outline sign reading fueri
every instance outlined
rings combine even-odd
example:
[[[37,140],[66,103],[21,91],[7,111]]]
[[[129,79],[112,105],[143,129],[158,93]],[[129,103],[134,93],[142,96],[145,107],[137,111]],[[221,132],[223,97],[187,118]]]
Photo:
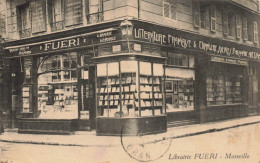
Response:
[[[60,49],[73,47],[80,46],[81,40],[81,38],[75,38],[73,39],[63,40],[59,41],[55,41],[46,43],[42,46],[41,44],[40,49],[41,50],[45,51],[52,50]]]
[[[112,31],[101,32],[96,34],[81,36],[77,36],[69,38],[58,39],[44,42],[37,43],[32,45],[26,45],[16,48],[6,48],[9,50],[5,51],[12,57],[13,56],[26,56],[36,54],[41,54],[44,52],[52,52],[65,49],[70,49],[74,48],[90,46],[102,43],[108,43],[110,42],[120,40],[119,35],[117,30],[110,30]]]

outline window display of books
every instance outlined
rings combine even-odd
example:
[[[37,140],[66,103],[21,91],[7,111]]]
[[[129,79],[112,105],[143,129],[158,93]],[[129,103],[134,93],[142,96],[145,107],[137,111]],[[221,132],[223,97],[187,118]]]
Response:
[[[98,77],[98,83],[97,87],[98,93],[97,91],[98,106],[102,111],[103,109],[103,116],[107,117],[107,116],[111,117],[118,116],[119,113],[120,115],[120,100],[122,105],[123,106],[128,106],[128,110],[126,114],[123,111],[124,116],[129,116],[129,109],[130,110],[134,110],[134,101],[136,100],[137,96],[135,96],[136,90],[136,73],[122,73],[121,76],[121,84],[120,81],[119,76]],[[131,106],[133,107],[130,109],[130,105]]]
[[[107,117],[107,116],[111,117],[118,116],[120,109],[120,101],[122,106],[127,108],[127,113],[121,113],[124,117],[131,116],[138,116],[138,110],[140,104],[141,114],[143,116],[148,115],[152,115],[152,108],[160,110],[155,112],[157,114],[161,114],[161,110],[163,105],[163,95],[161,87],[161,81],[162,81],[161,77],[156,77],[152,78],[151,76],[140,76],[140,87],[139,85],[140,100],[139,102],[139,98],[138,89],[136,81],[136,73],[121,73],[121,82],[119,76],[115,76],[99,77],[97,78],[98,82],[97,87],[97,95],[98,105],[99,109],[103,110],[103,116]]]
[[[224,75],[217,75],[219,76],[214,78],[214,76],[208,76],[206,81],[207,89],[207,104],[210,105],[215,105],[228,104],[239,103],[242,101],[241,94],[241,78],[243,77],[238,77],[230,76],[226,75],[224,78]]]

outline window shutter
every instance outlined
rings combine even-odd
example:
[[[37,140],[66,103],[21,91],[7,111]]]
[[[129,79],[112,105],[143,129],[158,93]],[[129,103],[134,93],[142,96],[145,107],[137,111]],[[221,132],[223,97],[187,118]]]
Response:
[[[200,25],[200,9],[199,2],[195,0],[193,0],[193,19],[194,27],[199,27]]]
[[[52,23],[53,21],[53,15],[52,17],[53,13],[52,8],[53,8],[53,4],[52,1],[54,0],[48,0],[47,2],[48,16],[48,20],[49,22],[47,23]]]
[[[46,31],[46,7],[45,0],[38,0],[36,1],[32,1],[31,7],[32,17],[32,33],[34,33]]]
[[[216,30],[216,6],[215,5],[211,5],[211,31],[215,32]]]
[[[169,3],[165,2],[163,4],[163,9],[164,17],[170,18],[170,7]]]
[[[176,4],[172,4],[171,7],[170,12],[171,10],[171,19],[177,20],[176,19],[176,11],[177,7],[176,9]]]
[[[243,18],[243,38],[244,40],[248,40],[248,31],[247,22],[247,18]]]
[[[257,43],[258,43],[258,30],[257,23],[258,22],[254,21],[254,42]]]
[[[83,1],[80,0],[65,0],[65,26],[69,26],[79,24],[82,22],[82,6],[81,2]]]
[[[241,38],[241,19],[239,15],[236,15],[236,34],[237,38]]]
[[[74,24],[78,24],[82,23],[82,0],[74,0],[74,10],[73,8],[74,12],[73,18],[74,20]]]
[[[223,10],[223,27],[222,31],[223,29],[223,34],[226,35],[228,34],[228,15],[227,11]]]

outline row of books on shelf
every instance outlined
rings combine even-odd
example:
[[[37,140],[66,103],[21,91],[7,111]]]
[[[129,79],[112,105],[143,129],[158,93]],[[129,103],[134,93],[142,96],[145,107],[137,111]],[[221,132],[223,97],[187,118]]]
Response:
[[[116,85],[120,84],[119,77],[113,77],[115,78],[103,79],[104,80],[100,79],[102,80],[101,85]],[[121,84],[129,84],[133,83],[132,84],[136,83],[136,77],[132,77],[128,76],[130,77],[122,77],[121,80]]]
[[[160,84],[160,79],[158,77],[154,78],[150,77],[149,78],[145,77],[140,77],[140,84]]]
[[[145,92],[141,92],[140,94],[140,98],[143,99],[152,99],[153,98],[152,93],[152,92],[149,93]],[[154,98],[157,99],[162,99],[162,93],[154,93]]]
[[[118,106],[119,104],[119,100],[110,100],[108,104],[108,102],[109,101],[99,101],[99,106],[108,106],[109,103],[110,106]]]
[[[121,97],[117,94],[118,95],[101,95],[99,96],[99,100],[108,100],[108,96],[109,98],[109,100],[119,100],[120,98]],[[136,93],[132,94],[124,94],[122,95],[122,99],[138,99],[138,94]],[[150,93],[141,92],[140,94],[140,98],[143,99],[148,99],[152,100],[153,98],[151,91]],[[154,93],[154,98],[157,99],[162,99],[162,93]]]
[[[118,93],[120,92],[120,87],[110,87],[112,88],[106,87],[101,87],[99,93],[115,92],[119,92]],[[123,86],[121,90],[123,92],[135,92],[136,90],[136,86],[135,85],[132,85],[128,86]]]
[[[109,100],[114,100],[112,99],[116,100],[119,100],[119,95],[109,95]],[[99,100],[107,100],[108,98],[108,96],[106,95],[103,96],[102,94],[100,97],[99,95]],[[129,94],[128,99],[130,98],[133,99],[133,95],[130,96]]]
[[[54,96],[54,100],[58,100],[56,101],[61,100],[59,101],[64,100],[77,100],[78,98],[78,96],[76,95],[74,96]]]
[[[148,85],[144,86],[146,85],[141,85],[140,87],[140,91],[147,92],[152,92],[152,86],[146,86]],[[161,90],[160,91],[160,86],[154,86],[154,92],[160,92]]]
[[[119,104],[119,100],[109,100],[109,102],[107,101],[99,101],[99,106],[108,106],[108,104],[111,106],[118,106]],[[132,105],[136,104],[135,105],[137,108],[139,105],[139,101],[135,101],[135,104],[134,101],[135,100],[122,100],[122,105]],[[141,100],[140,103],[141,103],[141,107],[151,107],[152,105],[152,101],[147,101]],[[154,106],[162,106],[162,101],[158,100],[159,101],[154,101]]]
[[[152,105],[152,101],[148,101],[142,100],[139,102],[141,103],[141,107],[151,107]],[[156,101],[155,99],[154,104],[154,106],[162,106],[162,101],[160,100]],[[139,107],[139,103],[137,100],[135,103],[136,108],[137,107]]]

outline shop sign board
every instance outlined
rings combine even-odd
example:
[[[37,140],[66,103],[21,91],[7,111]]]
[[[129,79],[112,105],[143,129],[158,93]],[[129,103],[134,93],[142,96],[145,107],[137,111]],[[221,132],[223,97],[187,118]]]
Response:
[[[216,62],[231,64],[242,65],[247,66],[248,64],[248,62],[246,61],[232,58],[228,58],[215,56],[211,56],[211,61]]]
[[[144,22],[133,22],[134,26],[133,31],[133,38],[140,41],[163,45],[185,49],[189,49],[202,51],[212,53],[214,54],[238,58],[243,58],[260,60],[260,54],[259,49],[227,41],[207,37],[196,34],[186,32],[175,29],[160,26],[151,24],[148,24]]]
[[[115,41],[120,40],[120,36],[118,31],[116,30],[111,30],[109,31],[101,32],[96,34],[86,35],[77,36],[68,38],[65,38],[53,40],[27,45],[23,45],[15,47],[6,48],[6,53],[7,53],[9,57],[18,56],[26,56],[45,53],[50,52],[55,52],[55,51],[71,49],[76,48],[90,46],[98,44],[107,43]]]

